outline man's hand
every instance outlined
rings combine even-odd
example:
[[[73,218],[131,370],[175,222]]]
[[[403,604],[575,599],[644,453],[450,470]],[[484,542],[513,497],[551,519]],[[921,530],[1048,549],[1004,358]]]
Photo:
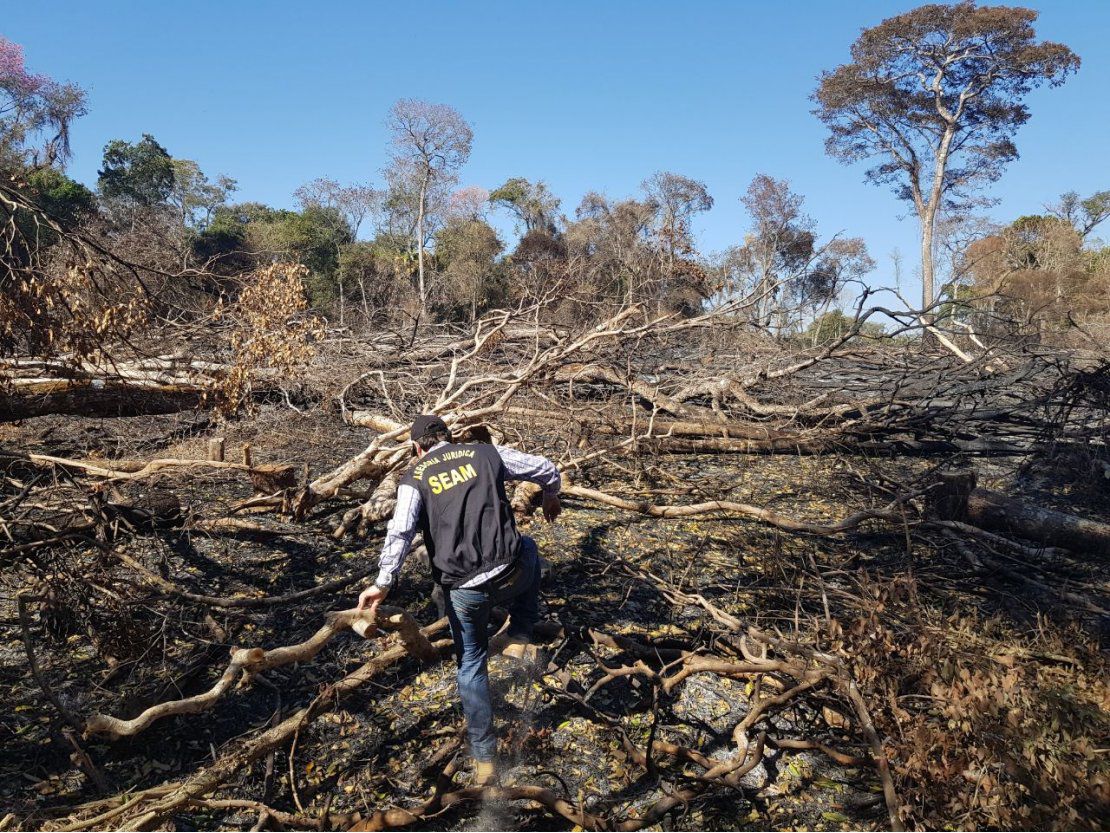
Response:
[[[549,522],[553,522],[557,519],[561,512],[561,505],[560,500],[557,494],[544,494],[542,503],[542,507],[544,518]]]
[[[372,617],[376,614],[377,608],[381,601],[385,599],[388,593],[388,588],[381,588],[376,585],[372,585],[361,593],[358,599],[357,610],[363,610],[369,608]]]

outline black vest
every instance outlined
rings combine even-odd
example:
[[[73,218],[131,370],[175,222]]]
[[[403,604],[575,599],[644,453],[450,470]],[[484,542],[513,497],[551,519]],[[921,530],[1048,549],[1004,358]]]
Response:
[[[458,586],[495,567],[514,562],[519,556],[521,541],[505,491],[505,467],[493,445],[477,444],[446,444],[419,458],[401,482],[417,489],[422,499],[420,526],[430,558],[434,579],[448,589]]]

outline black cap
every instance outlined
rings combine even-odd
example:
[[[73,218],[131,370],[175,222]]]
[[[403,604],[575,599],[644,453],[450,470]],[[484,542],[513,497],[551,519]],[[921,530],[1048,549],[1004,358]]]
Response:
[[[439,415],[422,415],[417,416],[414,420],[410,429],[410,439],[415,442],[420,442],[427,434],[443,433],[445,434],[449,433],[447,425]]]

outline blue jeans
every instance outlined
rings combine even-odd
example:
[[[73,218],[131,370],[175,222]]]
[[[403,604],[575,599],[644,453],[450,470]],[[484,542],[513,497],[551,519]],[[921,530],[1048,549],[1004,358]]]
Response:
[[[497,605],[505,603],[511,617],[507,632],[511,638],[530,640],[534,626],[539,618],[539,600],[540,572],[538,550],[533,539],[522,535],[520,566],[513,583],[500,591],[487,588],[455,589],[448,591],[447,608],[458,666],[457,681],[472,754],[476,760],[491,761],[495,756],[497,740],[493,730],[493,714],[488,675],[488,628],[491,609]]]

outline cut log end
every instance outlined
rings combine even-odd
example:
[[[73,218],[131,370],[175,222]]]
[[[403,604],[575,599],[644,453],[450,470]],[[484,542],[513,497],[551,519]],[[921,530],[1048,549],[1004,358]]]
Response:
[[[929,492],[927,498],[927,512],[929,516],[941,520],[962,521],[966,519],[968,511],[968,499],[976,487],[977,475],[973,469],[957,469],[940,473],[935,484]]]

